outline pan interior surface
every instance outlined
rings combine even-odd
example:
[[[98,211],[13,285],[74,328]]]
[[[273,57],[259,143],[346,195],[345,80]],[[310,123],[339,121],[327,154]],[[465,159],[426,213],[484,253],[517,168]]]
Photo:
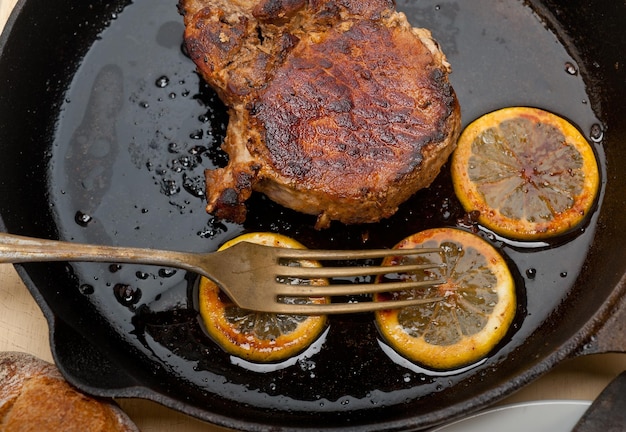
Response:
[[[229,117],[216,95],[202,82],[182,47],[183,23],[172,0],[121,2],[88,7],[68,2],[25,1],[9,35],[3,35],[0,78],[14,83],[0,98],[0,105],[16,108],[0,115],[0,145],[10,166],[0,180],[3,196],[0,213],[5,230],[13,233],[91,243],[211,252],[243,231],[274,231],[290,236],[311,248],[390,247],[408,235],[431,227],[454,226],[471,229],[453,192],[447,165],[430,189],[419,192],[390,220],[366,226],[334,225],[326,231],[314,230],[315,219],[280,207],[259,195],[250,199],[248,220],[242,226],[217,220],[204,212],[204,169],[225,165],[226,158],[219,148]],[[307,352],[279,364],[252,364],[226,354],[204,331],[196,308],[197,278],[182,271],[138,265],[96,264],[37,264],[19,266],[19,271],[53,325],[53,351],[60,367],[78,387],[103,396],[145,396],[222,426],[250,428],[270,425],[286,427],[381,429],[429,426],[480,404],[480,398],[493,399],[493,389],[515,379],[517,374],[554,353],[576,330],[561,331],[577,312],[585,322],[609,295],[621,273],[607,274],[602,286],[583,270],[605,266],[595,247],[598,240],[615,234],[610,221],[602,219],[603,198],[610,193],[604,181],[600,201],[584,227],[554,242],[529,243],[511,242],[479,228],[480,234],[498,248],[507,259],[516,277],[519,305],[511,332],[486,360],[457,371],[430,371],[398,356],[380,339],[371,314],[331,317],[327,331]],[[399,1],[398,6],[414,26],[430,28],[453,66],[452,83],[460,100],[464,125],[483,114],[505,106],[536,106],[558,114],[575,123],[594,145],[604,180],[610,178],[606,163],[609,139],[604,133],[608,122],[595,89],[594,66],[544,6],[515,0],[492,1]],[[57,50],[17,61],[17,39],[37,51],[37,37],[54,41]],[[61,10],[58,27],[29,25],[54,7]],[[17,69],[29,84],[9,78]],[[584,287],[597,286],[594,297]],[[47,81],[40,70],[48,66]]]

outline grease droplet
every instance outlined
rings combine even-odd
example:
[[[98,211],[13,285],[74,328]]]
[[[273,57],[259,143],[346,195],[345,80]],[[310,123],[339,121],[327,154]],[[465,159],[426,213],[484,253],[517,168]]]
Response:
[[[84,295],[90,295],[94,293],[94,291],[95,291],[93,286],[89,284],[82,284],[79,288],[80,293]]]
[[[122,305],[129,306],[136,304],[140,300],[141,296],[141,290],[133,288],[129,285],[123,284],[116,284],[113,288],[114,294],[116,298]]]
[[[578,75],[578,70],[576,66],[572,63],[570,62],[566,62],[565,65],[565,71],[570,75],[574,76]]]
[[[160,277],[164,278],[168,278],[173,276],[176,274],[176,270],[172,269],[160,269],[158,273]]]
[[[598,143],[602,141],[603,137],[603,131],[602,126],[596,123],[591,126],[590,133],[590,138],[594,143]]]
[[[166,76],[161,76],[156,80],[155,85],[160,88],[164,88],[168,86],[170,81],[168,77]]]
[[[89,215],[80,211],[77,211],[75,215],[75,222],[79,225],[83,227],[85,227],[93,220],[92,216]]]

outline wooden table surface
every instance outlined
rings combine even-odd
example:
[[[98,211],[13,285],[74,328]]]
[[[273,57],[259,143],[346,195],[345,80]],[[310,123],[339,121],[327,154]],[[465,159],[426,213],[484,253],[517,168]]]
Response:
[[[535,400],[569,399],[574,400],[593,400],[608,382],[626,368],[626,354],[604,354],[580,358],[563,363],[533,383],[500,403],[504,404]],[[12,266],[4,264],[0,266],[0,351],[17,351],[28,352],[48,361],[52,361],[49,344],[47,324],[40,310]],[[198,421],[149,401],[137,400],[120,400],[120,404],[143,432],[162,432],[175,430],[179,432],[205,432],[226,431],[224,429]],[[17,0],[0,0],[0,30],[4,26]]]

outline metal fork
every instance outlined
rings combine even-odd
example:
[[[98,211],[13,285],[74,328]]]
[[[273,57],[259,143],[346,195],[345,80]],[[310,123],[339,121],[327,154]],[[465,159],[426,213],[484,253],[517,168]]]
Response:
[[[441,297],[436,296],[426,299],[391,300],[382,302],[340,300],[334,303],[317,303],[302,301],[285,301],[294,298],[327,297],[345,297],[382,292],[404,291],[414,288],[437,286],[445,281],[438,279],[430,279],[372,283],[332,283],[333,279],[412,272],[445,266],[440,259],[428,260],[423,264],[391,266],[367,265],[310,267],[293,265],[301,260],[334,261],[376,259],[393,256],[438,254],[443,251],[437,248],[378,250],[315,250],[280,248],[260,245],[247,242],[240,242],[222,251],[209,253],[192,253],[151,249],[93,245],[33,238],[0,233],[0,263],[15,263],[53,261],[73,261],[146,264],[187,270],[211,279],[241,308],[268,313],[314,315],[345,313],[355,313],[394,308],[439,301]],[[329,279],[331,283],[327,285],[316,285],[309,282],[320,279]]]

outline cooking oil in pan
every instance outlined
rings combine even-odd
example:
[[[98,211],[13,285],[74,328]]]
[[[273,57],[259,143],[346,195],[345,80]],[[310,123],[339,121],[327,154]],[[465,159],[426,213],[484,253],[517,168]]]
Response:
[[[56,223],[61,237],[76,241],[209,252],[245,230],[282,232],[313,248],[390,247],[409,234],[432,227],[455,226],[479,232],[506,256],[516,276],[520,304],[510,334],[488,359],[458,371],[431,371],[408,364],[382,347],[371,314],[332,317],[321,346],[284,367],[251,365],[230,357],[203,332],[195,305],[197,278],[184,272],[138,265],[75,264],[77,295],[89,297],[100,318],[134,354],[131,361],[153,371],[155,363],[169,392],[203,406],[216,398],[237,401],[254,413],[339,413],[388,407],[416,408],[443,403],[443,389],[488,386],[492,371],[508,367],[525,356],[523,343],[562,306],[579,275],[595,231],[596,213],[579,230],[552,243],[514,243],[484,230],[461,207],[454,195],[447,166],[428,190],[419,191],[394,217],[377,224],[347,227],[337,224],[324,231],[313,230],[314,218],[284,209],[257,194],[249,201],[249,217],[243,226],[220,221],[205,213],[203,169],[225,165],[227,158],[219,149],[228,120],[224,106],[195,73],[195,67],[181,48],[183,24],[170,0],[131,3],[102,32],[75,73],[59,117],[50,169],[50,192],[57,215]],[[397,3],[414,25],[430,28],[453,66],[452,82],[461,103],[464,124],[493,109],[515,105],[537,106],[569,118],[595,143],[604,174],[603,124],[596,118],[584,79],[587,72],[527,3],[518,0],[490,1],[401,2]]]

